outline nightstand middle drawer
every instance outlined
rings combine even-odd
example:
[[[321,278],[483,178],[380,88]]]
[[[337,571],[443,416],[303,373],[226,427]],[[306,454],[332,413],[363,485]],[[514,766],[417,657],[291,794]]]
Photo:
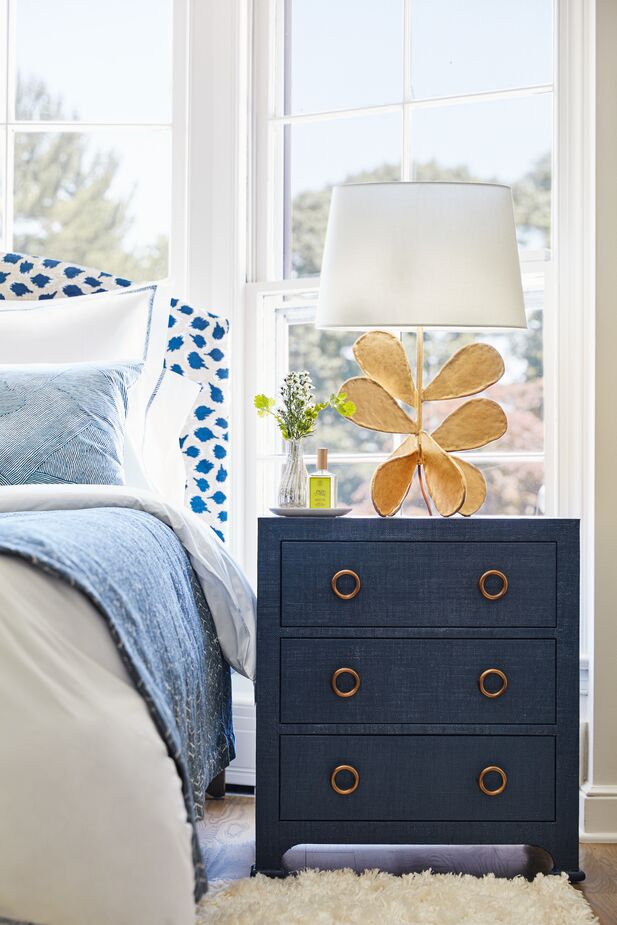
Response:
[[[282,638],[281,643],[281,723],[325,723],[508,724],[555,724],[555,640],[551,639],[319,638]]]

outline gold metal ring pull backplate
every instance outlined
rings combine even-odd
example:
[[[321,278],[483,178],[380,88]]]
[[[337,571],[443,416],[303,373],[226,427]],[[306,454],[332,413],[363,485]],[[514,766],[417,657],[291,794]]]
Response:
[[[484,696],[491,699],[497,698],[504,694],[508,686],[508,679],[506,675],[502,670],[495,668],[489,668],[482,672],[478,680],[479,687],[482,694]],[[498,690],[493,692],[488,690],[485,686],[485,681],[492,675],[497,676],[501,681],[501,686]]]
[[[351,668],[347,667],[341,667],[332,674],[331,681],[331,686],[334,693],[341,698],[349,698],[354,696],[360,688],[361,680],[358,672]],[[337,682],[339,677],[346,674],[350,675],[354,681],[353,687],[348,691],[343,691],[339,689]]]
[[[331,579],[331,587],[336,596],[343,600],[349,600],[354,598],[359,593],[361,586],[361,581],[358,575],[354,570],[344,569],[337,572]],[[350,576],[354,579],[355,585],[353,589],[350,593],[344,593],[339,590],[337,583],[339,579],[344,576]]]
[[[481,771],[478,779],[478,783],[481,791],[488,796],[497,796],[505,791],[507,784],[507,776],[504,770],[497,766],[488,766]],[[501,779],[501,783],[497,788],[492,790],[488,788],[485,783],[485,777],[492,772],[498,774]]]
[[[479,580],[479,587],[482,594],[485,599],[492,601],[498,600],[504,597],[508,589],[508,580],[505,574],[499,570],[491,569],[483,573]],[[493,576],[498,578],[502,581],[502,586],[498,592],[493,594],[486,590],[486,580]]]
[[[340,765],[333,770],[330,779],[330,783],[333,790],[340,795],[350,795],[358,788],[360,780],[359,773],[353,766],[347,765]],[[338,786],[336,779],[337,775],[345,771],[349,772],[353,778],[353,783],[350,787],[345,789]]]

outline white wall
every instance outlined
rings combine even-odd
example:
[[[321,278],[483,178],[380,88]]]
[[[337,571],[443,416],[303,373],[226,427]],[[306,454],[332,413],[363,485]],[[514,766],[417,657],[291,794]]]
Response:
[[[617,447],[617,413],[615,405],[617,394],[617,2],[613,0],[596,0],[596,152],[595,235],[596,239],[595,358],[595,474],[594,529],[595,564],[594,592],[595,609],[590,649],[592,653],[589,725],[588,779],[583,788],[581,826],[588,839],[617,841]]]
[[[248,70],[250,66],[250,0],[188,0],[190,47],[188,59],[189,111],[188,152],[187,299],[231,320],[230,365],[236,372],[231,380],[230,440],[232,458],[230,492],[230,545],[232,553],[242,562],[244,557],[242,511],[243,490],[242,440],[245,405],[240,372],[243,365],[244,341],[241,311],[246,273],[247,186],[248,90]]]

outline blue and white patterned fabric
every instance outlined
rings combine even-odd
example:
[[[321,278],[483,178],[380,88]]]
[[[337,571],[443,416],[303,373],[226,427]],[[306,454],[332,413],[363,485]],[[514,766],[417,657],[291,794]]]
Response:
[[[170,369],[199,383],[202,390],[195,403],[187,431],[181,439],[187,474],[186,503],[224,539],[228,513],[229,450],[228,437],[229,405],[229,370],[227,362],[229,323],[226,319],[194,308],[177,299],[171,299],[168,348],[165,362]],[[103,292],[130,286],[131,281],[94,269],[68,263],[55,259],[11,253],[0,254],[0,300],[27,299],[51,299]]]
[[[138,377],[142,368],[141,364],[113,364],[102,365],[80,364],[40,366],[0,366],[0,485],[50,484],[55,483],[120,485],[124,483],[123,472],[124,428],[128,404],[128,390]]]
[[[0,552],[15,554],[80,589],[101,612],[120,655],[180,775],[187,816],[193,828],[193,857],[195,868],[195,899],[199,899],[207,887],[206,876],[194,822],[203,816],[206,786],[235,757],[232,725],[230,670],[223,658],[209,607],[183,546],[171,530],[152,515],[132,509],[102,508],[83,510],[32,511],[0,514]]]

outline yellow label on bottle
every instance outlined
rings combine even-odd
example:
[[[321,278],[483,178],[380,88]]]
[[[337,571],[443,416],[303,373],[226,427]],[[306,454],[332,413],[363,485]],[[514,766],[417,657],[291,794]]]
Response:
[[[332,507],[331,498],[331,493],[332,479],[327,477],[310,476],[309,483],[309,496],[310,494],[309,504],[310,508],[317,508],[328,509]]]

